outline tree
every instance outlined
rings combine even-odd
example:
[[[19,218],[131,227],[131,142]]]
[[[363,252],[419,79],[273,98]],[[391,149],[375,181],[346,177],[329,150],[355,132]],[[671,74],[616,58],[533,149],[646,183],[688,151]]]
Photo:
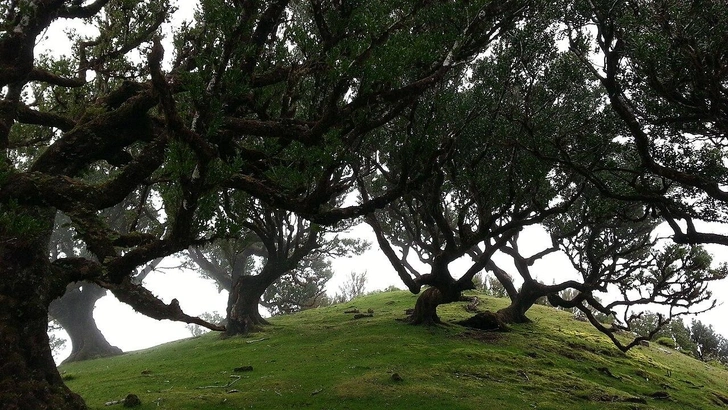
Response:
[[[63,296],[50,303],[49,310],[50,317],[59,323],[68,334],[71,342],[71,352],[63,363],[117,355],[122,353],[121,349],[110,344],[98,328],[93,315],[95,303],[107,294],[107,290],[92,282],[77,282],[68,285]],[[157,211],[147,206],[137,197],[129,196],[123,202],[101,212],[107,223],[119,232],[127,233],[130,227],[139,227],[143,226],[147,229],[162,229]],[[61,213],[58,213],[50,243],[51,261],[57,260],[60,256],[82,256],[92,258],[81,242],[76,239],[74,231],[70,226],[70,219]],[[136,271],[132,280],[138,284],[162,261],[158,259]],[[147,190],[143,195],[149,195]]]
[[[523,191],[499,196],[485,190],[485,186],[492,185],[491,181],[484,180],[482,167],[494,165],[474,162],[460,156],[451,160],[463,179],[463,185],[456,187],[454,181],[447,181],[442,174],[434,181],[427,185],[423,191],[406,195],[389,206],[386,211],[367,217],[367,223],[374,229],[379,245],[403,281],[413,293],[419,293],[422,286],[429,286],[418,299],[411,320],[413,324],[431,324],[440,322],[436,312],[437,305],[461,300],[462,291],[475,288],[472,278],[490,263],[491,256],[524,226],[537,223],[550,213],[557,211],[558,207],[550,207],[537,195],[531,195],[541,190],[535,186],[542,183],[543,179],[533,185],[524,182]],[[473,264],[463,275],[455,279],[448,268],[451,263],[467,255],[473,255]],[[430,272],[422,274],[406,259],[413,250],[420,261],[428,265]],[[476,158],[492,158],[473,149]],[[511,163],[499,164],[505,169],[518,167]],[[472,183],[476,175],[484,185]],[[466,177],[467,169],[475,172]],[[399,247],[400,251],[396,252],[394,246]],[[499,175],[492,176],[500,179]]]
[[[223,323],[226,319],[216,311],[212,312],[204,312],[198,316],[203,319],[210,323]],[[198,337],[210,330],[203,327],[195,324],[189,324],[185,326],[190,332],[193,337]]]
[[[284,275],[266,289],[260,304],[270,311],[272,315],[278,315],[294,313],[306,309],[318,307],[326,302],[326,284],[334,275],[330,259],[321,256],[305,257],[298,266]]]
[[[194,20],[175,29],[174,56],[166,60],[159,29],[173,12],[168,1],[129,2],[118,0],[95,0],[91,2],[19,0],[0,4],[0,90],[0,271],[0,355],[7,360],[0,369],[0,400],[6,407],[72,409],[86,408],[81,399],[65,387],[53,363],[45,331],[49,303],[63,294],[68,284],[80,280],[94,281],[150,316],[206,323],[184,314],[176,303],[165,304],[128,279],[139,265],[227,235],[227,220],[216,205],[225,192],[242,190],[272,205],[294,211],[319,223],[331,223],[373,211],[419,183],[417,175],[405,174],[379,197],[342,208],[327,207],[330,199],[345,192],[351,176],[350,164],[380,136],[373,132],[401,114],[425,92],[441,82],[451,70],[477,55],[493,33],[507,26],[527,2],[413,3],[367,2],[366,6],[347,2],[271,2],[203,0]],[[160,233],[137,229],[123,234],[106,225],[98,212],[145,188],[152,190],[165,209],[167,229]],[[55,214],[64,212],[93,258],[69,256],[50,261],[46,252]],[[69,56],[55,56],[38,49],[43,31],[60,18],[81,21],[93,27],[88,34],[73,34],[74,48]],[[113,171],[92,179],[95,164],[108,163]]]
[[[590,94],[589,86],[569,84],[563,78],[572,75],[555,45],[548,8],[533,7],[506,36],[494,38],[488,54],[477,61],[472,71],[451,79],[426,103],[421,103],[402,126],[408,134],[424,138],[440,138],[449,142],[444,164],[420,189],[404,195],[383,210],[368,216],[366,221],[374,230],[380,247],[411,292],[419,293],[422,286],[429,286],[418,299],[411,322],[428,324],[438,323],[437,305],[460,300],[462,291],[474,288],[473,277],[484,268],[492,265],[491,256],[517,237],[523,227],[540,223],[550,215],[563,212],[580,193],[581,184],[573,179],[554,174],[552,163],[541,160],[522,148],[520,140],[548,142],[557,132],[567,132],[582,125],[583,120],[575,113],[583,109],[588,112],[590,101],[582,97]],[[530,281],[523,293],[509,292],[515,299],[513,308],[497,312],[503,322],[525,321],[524,312],[547,291],[531,292],[529,286],[538,282]],[[474,261],[468,270],[457,278],[449,271],[453,261],[469,256]],[[370,180],[361,179],[360,190],[364,198],[393,177]],[[428,273],[418,272],[409,258],[416,259],[427,266]],[[406,164],[387,163],[388,171],[406,166],[407,157],[394,159]]]
[[[215,279],[220,287],[229,291],[226,322],[226,332],[228,336],[247,333],[259,326],[267,323],[260,313],[258,307],[267,290],[271,301],[278,299],[288,305],[285,309],[291,309],[293,295],[307,289],[301,281],[308,277],[308,285],[317,283],[315,267],[322,268],[316,261],[326,263],[326,259],[335,256],[347,256],[351,253],[361,253],[365,248],[365,244],[352,240],[342,240],[337,237],[325,237],[335,231],[336,227],[327,228],[307,221],[291,212],[271,208],[257,200],[243,198],[241,203],[235,204],[235,198],[229,198],[225,205],[227,213],[232,214],[249,233],[239,240],[218,241],[205,248],[194,248],[189,250],[189,255],[208,276]],[[285,275],[289,275],[292,281],[272,289],[270,288]],[[263,260],[261,266],[256,267],[251,258],[257,255]],[[347,224],[343,224],[337,229],[344,229]],[[245,210],[245,214],[238,213],[240,209]],[[287,294],[280,291],[288,290]]]
[[[611,125],[587,144],[562,145],[559,159],[590,180],[602,195],[643,204],[666,221],[673,232],[673,241],[682,244],[713,243],[728,245],[728,236],[705,228],[705,222],[726,222],[726,191],[722,188],[728,180],[725,148],[727,96],[725,92],[727,44],[725,33],[714,29],[728,23],[728,5],[724,2],[695,3],[672,0],[654,2],[606,1],[578,1],[570,2],[564,19],[565,31],[574,61],[578,61],[598,84]],[[621,151],[632,159],[629,163],[609,163],[585,152]]]
[[[78,283],[67,289],[63,297],[51,303],[49,310],[50,316],[57,321],[64,330],[68,333],[72,347],[70,355],[64,362],[70,362],[117,355],[121,354],[122,350],[108,342],[96,325],[93,316],[93,309],[96,301],[105,295],[106,291],[97,285],[88,283]]]
[[[226,324],[230,319],[231,313],[235,311],[235,301],[239,299],[237,292],[244,290],[239,287],[235,289],[235,284],[239,282],[241,277],[253,275],[254,263],[252,256],[257,255],[265,255],[265,251],[258,241],[256,236],[251,232],[234,239],[226,239],[216,241],[203,247],[189,247],[188,256],[198,267],[204,276],[215,280],[219,290],[226,290],[228,294],[228,302],[225,315],[226,331],[232,328]],[[257,301],[253,308],[249,303],[245,308],[251,310],[246,314],[250,316],[249,325],[245,332],[252,330],[254,326],[266,323],[258,311]],[[253,289],[249,289],[245,292],[258,292]],[[271,228],[275,233],[276,226]]]
[[[557,247],[552,246],[527,257],[522,255],[518,243],[521,233],[517,233],[508,239],[498,250],[510,256],[522,282],[520,289],[516,288],[513,276],[499,266],[491,259],[486,263],[485,268],[493,272],[494,277],[499,285],[492,284],[491,288],[496,288],[511,300],[511,304],[496,313],[500,320],[506,323],[526,323],[530,321],[525,313],[535,304],[541,302],[550,294],[560,292],[562,287],[556,284],[550,285],[542,284],[532,272],[530,268],[536,261],[549,254],[557,251]],[[475,257],[479,257],[481,253],[477,249],[472,252]]]
[[[728,267],[724,264],[716,268],[712,267],[712,256],[700,246],[687,246],[670,243],[664,244],[652,234],[658,222],[641,205],[589,195],[589,190],[566,213],[553,217],[547,224],[554,240],[568,257],[580,277],[576,280],[567,281],[556,286],[577,291],[568,301],[555,292],[547,296],[554,306],[578,309],[597,329],[609,336],[617,347],[625,351],[638,344],[641,340],[650,339],[674,318],[711,309],[716,304],[706,286],[711,281],[723,279],[728,273]],[[649,333],[645,331],[640,306],[663,306],[667,312],[657,314],[657,319]],[[619,331],[632,329],[634,321],[641,327],[641,334],[625,344],[616,335]],[[597,313],[617,318],[610,324],[600,323]],[[604,302],[597,297],[604,294]]]
[[[345,303],[364,295],[367,281],[367,272],[365,271],[358,273],[352,270],[349,275],[343,283],[339,286],[339,290],[333,298],[332,303]]]
[[[707,326],[700,321],[693,319],[690,328],[690,339],[693,343],[693,354],[702,361],[717,360],[723,363],[728,363],[728,345],[728,341],[721,335],[715,332],[712,325]]]
[[[484,138],[482,128],[474,127],[471,134],[453,138],[452,156],[448,158],[446,167],[435,172],[435,177],[426,183],[421,191],[409,193],[391,204],[384,210],[367,217],[366,221],[375,232],[379,245],[403,281],[413,293],[418,293],[423,285],[429,286],[418,299],[412,318],[413,323],[438,324],[437,305],[460,300],[462,291],[474,288],[473,277],[484,268],[491,265],[491,256],[517,235],[522,227],[538,223],[551,214],[561,212],[571,198],[555,198],[555,190],[545,178],[550,168],[540,166],[526,153],[516,148],[500,145],[501,132],[513,132],[505,122],[503,128]],[[467,255],[473,256],[473,265],[456,280],[449,271],[449,264]],[[423,263],[429,266],[430,272],[423,274],[417,271],[408,259],[411,252]],[[367,189],[362,183],[362,196],[368,196]],[[491,169],[499,169],[502,173],[491,173]],[[509,322],[516,317],[503,317]],[[467,127],[456,131],[468,132]],[[449,136],[457,135],[453,130]]]
[[[67,340],[53,333],[62,329],[62,327],[56,322],[52,320],[48,322],[49,343],[53,356],[57,357],[61,352],[65,348]]]
[[[122,353],[121,349],[109,343],[98,328],[93,317],[93,309],[96,301],[105,295],[107,291],[92,283],[79,283],[69,284],[63,296],[53,301],[49,307],[49,322],[54,321],[60,325],[68,334],[71,344],[71,352],[65,362],[117,355]],[[67,225],[70,221],[61,214],[56,216],[56,226],[50,241],[51,260],[56,260],[60,257],[78,254],[77,243],[73,237],[73,232]]]
[[[691,341],[690,334],[690,326],[685,325],[682,317],[671,319],[669,324],[661,327],[659,331],[651,336],[653,340],[666,337],[674,341],[675,348],[684,352],[693,353],[695,349],[695,344]],[[632,331],[641,336],[650,337],[650,335],[664,318],[656,313],[649,311],[645,311],[632,321],[631,326]]]
[[[502,298],[507,297],[507,292],[505,288],[501,282],[494,276],[488,274],[484,275],[485,279],[482,286],[482,289],[487,295],[498,298]],[[476,286],[477,289],[477,283]]]
[[[504,274],[501,281],[511,297],[512,305],[499,315],[508,320],[525,321],[524,313],[538,297],[547,296],[555,305],[577,308],[599,329],[609,334],[621,326],[629,327],[631,316],[626,313],[636,305],[654,303],[674,305],[665,319],[683,314],[710,299],[704,283],[725,277],[725,267],[711,268],[709,255],[701,247],[657,246],[651,234],[658,222],[659,210],[668,205],[674,210],[683,198],[692,198],[668,180],[645,171],[642,159],[626,136],[625,121],[605,104],[604,89],[609,81],[594,82],[593,77],[603,68],[605,73],[623,68],[617,63],[594,69],[590,46],[612,47],[615,43],[606,31],[600,33],[595,44],[588,44],[589,34],[587,23],[604,16],[598,13],[627,12],[626,2],[574,2],[565,11],[530,19],[500,43],[493,60],[484,59],[478,66],[488,91],[500,90],[499,110],[512,122],[521,126],[501,138],[531,153],[542,162],[526,168],[541,169],[554,183],[557,198],[565,200],[567,206],[543,219],[548,224],[563,224],[554,233],[554,240],[569,257],[582,278],[577,281],[546,286],[537,282],[527,269],[537,255],[527,257],[519,254],[513,244],[515,236],[506,238],[500,249],[511,256],[523,281],[522,289],[516,289]],[[612,316],[614,307],[624,308],[624,316],[610,329],[598,320],[599,315]],[[601,304],[593,293],[618,288],[622,299]],[[582,295],[565,304],[558,294],[571,287],[577,289]],[[560,35],[570,39],[571,50],[559,50],[553,45]],[[617,61],[622,57],[618,51],[609,55],[604,49],[605,61],[611,58]],[[641,32],[640,20],[635,20],[630,28],[636,33]],[[620,89],[607,89],[612,103]],[[626,350],[639,341],[623,345],[613,338],[618,347]],[[504,86],[490,85],[488,79],[501,82]],[[611,21],[599,29],[613,30]],[[685,209],[692,199],[686,199],[680,208]],[[708,214],[713,208],[699,205]],[[633,79],[625,69],[624,79]],[[628,35],[629,30],[619,31],[619,35]],[[590,18],[583,18],[584,9]],[[477,92],[478,82],[471,89]],[[566,21],[563,27],[556,21]],[[509,169],[506,165],[494,169]]]

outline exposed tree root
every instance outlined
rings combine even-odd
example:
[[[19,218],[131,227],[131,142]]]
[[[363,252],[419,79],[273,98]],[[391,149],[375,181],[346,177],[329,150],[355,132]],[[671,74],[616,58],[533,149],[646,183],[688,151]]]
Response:
[[[510,330],[497,314],[487,311],[475,315],[470,318],[457,322],[456,323],[460,325],[481,330],[500,331],[508,331]]]

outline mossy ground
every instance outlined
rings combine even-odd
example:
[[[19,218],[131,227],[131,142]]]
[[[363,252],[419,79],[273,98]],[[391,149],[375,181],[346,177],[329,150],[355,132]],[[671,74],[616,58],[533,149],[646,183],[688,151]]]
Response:
[[[512,326],[511,332],[493,333],[470,330],[457,325],[414,327],[397,320],[404,317],[404,309],[413,307],[416,297],[406,292],[387,292],[364,297],[343,305],[305,311],[295,315],[272,318],[270,326],[248,337],[220,338],[217,334],[209,334],[115,357],[65,365],[60,368],[70,388],[82,395],[92,409],[108,408],[103,403],[135,393],[143,400],[140,409],[411,409],[667,409],[704,409],[728,407],[728,370],[710,366],[663,346],[638,347],[624,354],[587,324],[573,320],[569,314],[538,305],[528,313],[534,323]],[[447,323],[470,316],[461,302],[440,307],[439,314]],[[480,308],[494,310],[504,306],[507,301],[481,296]],[[343,313],[352,308],[375,311],[372,318],[353,319],[353,314]],[[252,371],[234,371],[242,366],[252,366]],[[402,380],[392,379],[395,372]]]

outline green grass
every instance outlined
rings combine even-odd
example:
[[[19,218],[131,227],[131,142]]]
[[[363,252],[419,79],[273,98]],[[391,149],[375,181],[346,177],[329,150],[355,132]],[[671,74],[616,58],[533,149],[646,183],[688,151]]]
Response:
[[[305,311],[295,315],[273,318],[272,325],[248,337],[223,338],[209,334],[111,358],[64,365],[60,369],[70,388],[82,395],[92,409],[106,409],[103,403],[135,393],[143,400],[140,409],[412,409],[704,409],[728,407],[728,372],[725,368],[713,367],[662,346],[638,347],[624,355],[587,324],[573,320],[569,314],[538,305],[528,314],[534,323],[515,326],[507,333],[478,332],[454,325],[427,328],[410,326],[400,321],[406,308],[414,306],[416,296],[401,291],[366,296],[348,304]],[[449,322],[470,316],[460,303],[440,307],[440,317]],[[343,312],[353,306],[363,311],[374,309],[374,317],[355,320]],[[504,306],[505,300],[482,297],[480,308],[493,310]],[[252,366],[253,371],[234,373],[235,367]],[[670,395],[665,399],[652,398],[657,392]],[[393,372],[402,377],[401,381],[392,380]]]

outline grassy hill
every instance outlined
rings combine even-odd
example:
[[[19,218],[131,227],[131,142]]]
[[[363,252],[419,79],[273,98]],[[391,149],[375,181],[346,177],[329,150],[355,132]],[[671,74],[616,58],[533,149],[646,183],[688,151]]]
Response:
[[[395,319],[404,317],[404,310],[413,306],[417,297],[406,292],[387,292],[361,298],[344,305],[310,310],[294,315],[271,319],[273,325],[254,335],[223,340],[218,335],[210,334],[116,357],[65,365],[60,368],[68,385],[84,397],[92,409],[110,409],[103,403],[134,393],[142,399],[141,409],[483,409],[695,409],[728,408],[728,372],[653,343],[648,347],[638,347],[624,354],[587,324],[573,320],[569,314],[538,305],[529,314],[534,323],[515,326],[507,333],[478,332],[455,325],[430,328],[409,326]],[[440,307],[440,317],[450,322],[470,316],[461,303]],[[505,300],[481,297],[480,309],[496,309],[505,305]],[[353,307],[374,311],[374,317],[354,319],[352,313],[343,313]]]

